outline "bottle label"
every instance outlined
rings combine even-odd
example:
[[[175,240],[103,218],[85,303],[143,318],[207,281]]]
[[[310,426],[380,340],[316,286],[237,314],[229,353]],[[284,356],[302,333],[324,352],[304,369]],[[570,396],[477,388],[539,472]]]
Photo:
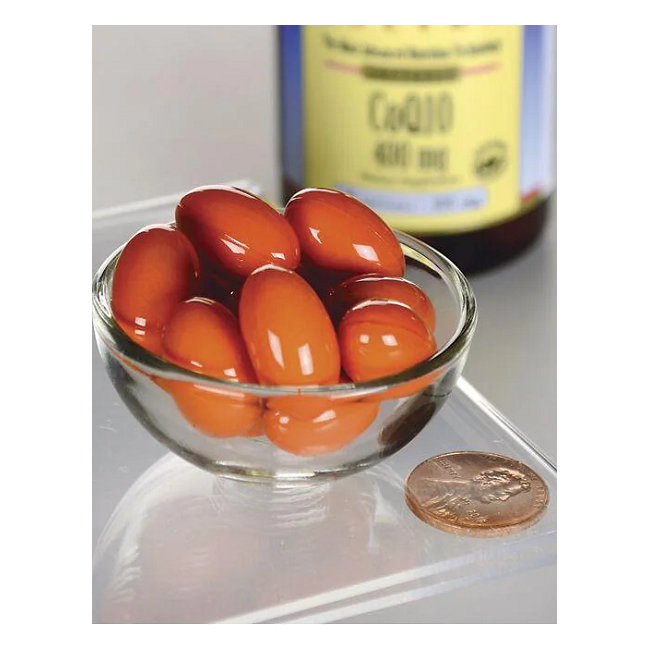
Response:
[[[551,128],[554,111],[554,30],[544,26],[284,26],[282,37],[283,112],[283,155],[287,180],[295,186],[334,187],[356,196],[383,216],[395,228],[423,234],[447,234],[467,232],[511,219],[547,196],[553,188]]]

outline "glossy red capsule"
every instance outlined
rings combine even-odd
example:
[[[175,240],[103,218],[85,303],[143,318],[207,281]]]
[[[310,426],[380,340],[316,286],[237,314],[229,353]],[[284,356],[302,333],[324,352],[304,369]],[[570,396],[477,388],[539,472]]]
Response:
[[[411,309],[403,304],[389,301],[366,301],[352,308],[344,315],[339,326],[338,333],[343,368],[354,382],[365,382],[395,375],[423,361],[433,355],[437,349],[436,341],[423,319]],[[392,399],[414,394],[433,381],[433,375],[409,382],[369,399]]]
[[[205,384],[180,382],[171,388],[169,384],[165,387],[172,395],[180,411],[187,422],[195,429],[204,435],[212,437],[232,437],[236,436],[249,437],[261,435],[258,429],[262,410],[258,402],[253,402],[243,394],[238,395],[235,393],[217,390]]]
[[[333,406],[360,401],[358,397],[328,395],[327,393],[318,395],[308,394],[300,394],[270,398],[266,399],[266,409],[281,411],[283,414],[305,420],[314,418],[324,411]],[[328,385],[352,383],[350,379],[341,371],[338,381],[326,384]]]
[[[318,296],[308,283],[295,272],[275,267],[265,267],[253,273],[246,281],[242,289],[239,304],[239,316],[241,331],[252,363],[261,384],[299,386],[337,383],[340,371],[340,358],[336,334],[327,311]]]
[[[316,456],[334,452],[349,444],[363,433],[372,423],[378,414],[379,404],[371,402],[334,403],[314,415],[303,418],[288,414],[280,410],[267,410],[264,415],[264,420],[267,437],[277,446],[292,454],[300,456]]]
[[[196,248],[203,262],[214,269],[222,269],[237,276],[245,277],[261,266],[270,264],[289,269],[297,268],[300,260],[300,250],[297,236],[285,218],[276,210],[258,197],[244,190],[227,186],[216,185],[198,188],[185,195],[180,201],[175,212],[176,223],[179,229],[184,232]]]
[[[245,383],[256,383],[256,376],[249,360],[236,318],[227,308],[215,301],[202,297],[194,297],[178,305],[165,331],[163,345],[166,358],[180,366],[211,377]]]
[[[284,214],[298,236],[303,258],[315,266],[334,271],[344,272],[354,275],[366,273],[380,273],[384,275],[400,277],[405,274],[405,260],[400,244],[389,226],[372,210],[356,199],[342,192],[328,189],[305,189],[295,194],[286,205]]]
[[[134,340],[156,354],[160,352],[162,332],[176,306],[194,292],[199,282],[199,262],[197,254],[187,237],[172,226],[165,225],[153,225],[142,229],[131,238],[122,251],[116,265],[113,278],[111,301],[112,312],[119,326]]]
[[[373,299],[394,301],[402,303],[414,310],[424,321],[432,332],[435,332],[436,316],[434,307],[426,293],[416,284],[405,278],[388,277],[374,274],[367,274],[354,277],[344,281],[332,291],[327,302],[334,323],[337,324],[345,313],[352,307],[364,301]]]
[[[162,328],[148,327],[144,328],[140,326],[130,324],[116,317],[116,321],[124,333],[136,343],[156,356],[162,356],[162,342],[163,332]],[[123,360],[128,366],[140,373],[139,369],[132,365],[124,359]]]
[[[165,331],[163,341],[163,356],[175,364],[201,374],[233,382],[256,383],[257,380],[240,333],[237,320],[227,308],[212,300],[200,297],[190,299],[180,304],[175,311]],[[220,387],[198,383],[164,380],[160,385],[172,394],[179,408],[189,423],[205,435],[218,436],[244,435],[257,424],[261,413],[261,404],[258,398],[236,391],[236,385]]]
[[[259,425],[259,421],[262,411],[258,403],[252,403],[242,394],[238,396],[230,392],[215,390],[206,384],[178,382],[174,387],[167,383],[165,389],[172,394],[178,408],[187,422],[201,434],[212,437],[233,437],[237,436],[250,437],[260,435],[256,429]]]

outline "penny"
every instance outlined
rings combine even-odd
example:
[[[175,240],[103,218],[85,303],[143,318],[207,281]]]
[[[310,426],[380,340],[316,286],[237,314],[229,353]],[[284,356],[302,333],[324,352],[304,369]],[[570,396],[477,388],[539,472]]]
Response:
[[[547,506],[549,497],[546,484],[530,467],[514,459],[491,453],[468,451],[459,451],[433,457],[420,464],[411,472],[406,481],[405,492],[406,503],[414,514],[424,522],[439,529],[456,534],[483,537],[503,536],[517,532],[532,525],[541,519]]]

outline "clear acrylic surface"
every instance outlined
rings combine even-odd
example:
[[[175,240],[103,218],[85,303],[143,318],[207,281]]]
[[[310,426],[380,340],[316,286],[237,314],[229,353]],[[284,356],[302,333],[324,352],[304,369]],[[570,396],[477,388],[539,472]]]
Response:
[[[441,411],[417,438],[392,457],[356,475],[312,487],[283,489],[215,477],[170,453],[144,430],[115,393],[94,345],[93,352],[93,621],[98,622],[331,622],[463,588],[507,575],[526,575],[531,569],[556,564],[557,485],[555,468],[538,452],[462,378]],[[487,539],[457,536],[429,527],[413,515],[404,502],[404,481],[415,465],[432,456],[456,450],[488,451],[519,459],[540,475],[549,488],[550,502],[544,517],[530,528],[506,537]],[[108,214],[94,221],[93,233],[93,274],[106,257],[142,225],[173,220],[173,202],[138,210]]]

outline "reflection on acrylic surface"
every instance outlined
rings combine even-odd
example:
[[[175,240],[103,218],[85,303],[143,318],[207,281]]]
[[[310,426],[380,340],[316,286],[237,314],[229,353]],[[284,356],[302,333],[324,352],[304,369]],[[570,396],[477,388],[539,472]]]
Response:
[[[101,536],[94,555],[94,621],[100,623],[211,622],[291,602],[408,569],[428,552],[432,540],[422,528],[409,525],[405,518],[413,517],[403,504],[403,480],[384,464],[344,479],[310,487],[284,489],[217,478],[169,453],[143,474],[119,503]]]

